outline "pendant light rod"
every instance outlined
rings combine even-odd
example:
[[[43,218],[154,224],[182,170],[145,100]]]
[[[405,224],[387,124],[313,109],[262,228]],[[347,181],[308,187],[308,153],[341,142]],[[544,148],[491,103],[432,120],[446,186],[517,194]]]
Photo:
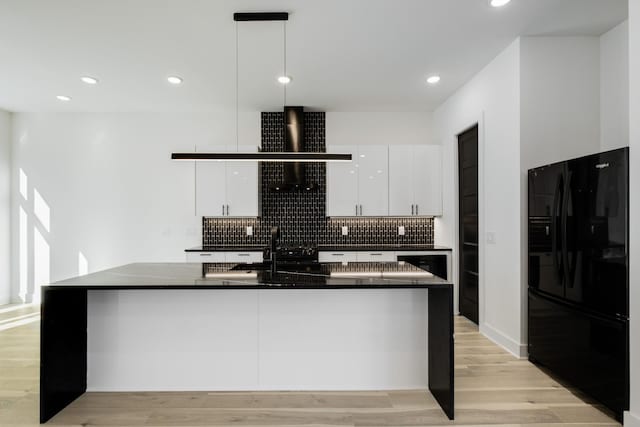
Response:
[[[285,12],[253,12],[245,13],[239,12],[234,14],[234,21],[287,21],[289,13]]]
[[[197,146],[192,153],[171,153],[171,159],[178,161],[223,161],[260,162],[294,162],[298,163],[315,162],[352,162],[352,154],[343,154],[316,152],[239,152],[239,45],[238,22],[255,21],[283,21],[283,31],[284,53],[283,63],[285,74],[287,66],[286,24],[289,14],[285,12],[252,12],[248,13],[234,13],[236,46],[236,145],[236,152],[197,152]],[[284,90],[284,103],[286,107],[286,84]]]

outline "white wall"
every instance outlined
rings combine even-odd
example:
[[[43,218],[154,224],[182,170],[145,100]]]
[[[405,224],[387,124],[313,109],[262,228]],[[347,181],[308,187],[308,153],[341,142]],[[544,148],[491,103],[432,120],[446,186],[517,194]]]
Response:
[[[520,166],[520,40],[516,40],[504,51],[434,112],[433,118],[435,141],[443,145],[443,217],[435,220],[435,238],[437,244],[452,246],[457,255],[458,222],[457,201],[457,135],[474,124],[479,123],[479,197],[480,255],[480,329],[488,336],[518,356],[523,352],[520,322],[521,291],[520,286],[520,222],[517,213],[520,209],[520,187],[518,179]],[[484,237],[487,231],[495,234],[495,244],[487,244]],[[457,271],[453,277],[457,284]]]
[[[235,114],[186,113],[56,114],[16,113],[13,122],[12,218],[15,224],[12,242],[13,264],[13,299],[17,301],[31,300],[35,285],[78,275],[83,269],[81,257],[86,259],[89,272],[137,261],[185,261],[183,249],[201,244],[201,218],[194,216],[194,180],[193,163],[169,161],[171,151],[192,151],[195,145],[235,143]],[[431,121],[421,113],[327,113],[328,128],[337,130],[337,139],[328,134],[327,142],[341,141],[366,144],[429,143]],[[240,144],[259,144],[259,114],[246,113],[240,119]],[[50,211],[49,230],[36,212],[36,191]],[[21,170],[25,196],[20,192]]]
[[[85,269],[83,256],[89,272],[136,261],[185,261],[183,249],[201,244],[201,218],[194,216],[194,166],[192,162],[177,162],[169,160],[171,151],[193,151],[194,145],[235,142],[235,115],[148,113],[96,114],[65,113],[55,114],[15,113],[13,124],[13,183],[12,187],[14,231],[12,244],[13,262],[13,300],[31,301],[33,289],[43,283],[78,275]],[[257,143],[259,139],[258,113],[242,121],[241,143]]]
[[[604,151],[629,146],[629,64],[628,21],[625,21],[601,36],[600,41],[600,116],[601,138],[601,150]]]
[[[640,0],[629,0],[629,45],[630,107],[630,217],[630,312],[631,326],[630,335],[631,347],[630,351],[631,371],[631,399],[630,412],[625,415],[625,427],[640,427],[640,268],[640,143]]]
[[[432,141],[432,118],[430,113],[415,112],[326,112],[326,141],[327,145],[346,144],[385,145],[400,144],[412,145],[417,144],[437,144],[437,141]]]
[[[11,268],[10,261],[10,237],[11,233],[10,214],[10,184],[11,154],[10,137],[11,115],[7,111],[0,110],[0,305],[8,303],[10,299],[10,272]]]
[[[521,92],[521,127],[522,165],[525,172],[530,168],[550,163],[597,152],[600,148],[600,58],[599,49],[600,39],[596,37],[522,37],[521,58],[522,81]]]

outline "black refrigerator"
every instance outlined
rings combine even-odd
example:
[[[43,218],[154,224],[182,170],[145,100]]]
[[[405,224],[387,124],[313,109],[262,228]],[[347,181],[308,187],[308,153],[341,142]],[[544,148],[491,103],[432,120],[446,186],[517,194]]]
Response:
[[[528,343],[529,359],[545,368],[568,386],[577,388],[611,409],[620,420],[629,406],[629,339],[628,210],[628,147],[553,164],[529,170],[528,175]]]

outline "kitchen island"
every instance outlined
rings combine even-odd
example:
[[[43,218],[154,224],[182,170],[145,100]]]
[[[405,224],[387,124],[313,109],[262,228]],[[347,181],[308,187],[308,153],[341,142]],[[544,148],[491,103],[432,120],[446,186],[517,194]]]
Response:
[[[303,390],[428,388],[449,418],[453,420],[453,291],[450,283],[406,263],[318,263],[313,266],[280,265],[274,271],[266,264],[204,263],[179,263],[131,264],[43,286],[42,295],[40,420],[44,423],[86,391]]]

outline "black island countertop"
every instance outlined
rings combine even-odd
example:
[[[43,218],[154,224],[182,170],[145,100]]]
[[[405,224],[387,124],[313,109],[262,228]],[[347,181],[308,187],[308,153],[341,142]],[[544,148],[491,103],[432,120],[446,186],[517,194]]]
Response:
[[[235,289],[341,289],[444,288],[451,287],[451,283],[441,278],[407,263],[399,262],[354,262],[350,263],[319,263],[312,267],[304,267],[280,265],[275,273],[271,272],[269,266],[263,263],[251,264],[225,263],[133,263],[94,273],[52,283],[46,288],[119,289]]]
[[[318,251],[343,251],[347,252],[358,251],[414,251],[418,252],[443,251],[453,251],[450,247],[435,245],[418,245],[399,244],[395,245],[317,245]],[[198,246],[186,249],[185,252],[233,252],[237,251],[256,252],[262,251],[266,245],[248,245],[242,246],[224,245],[208,246]]]

